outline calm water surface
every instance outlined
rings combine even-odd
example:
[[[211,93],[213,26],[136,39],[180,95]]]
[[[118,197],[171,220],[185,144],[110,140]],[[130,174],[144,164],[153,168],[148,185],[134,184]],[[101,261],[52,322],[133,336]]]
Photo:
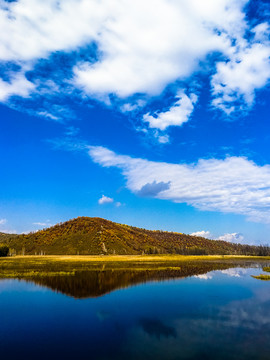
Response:
[[[13,279],[0,281],[0,340],[1,358],[6,359],[213,359],[251,359],[270,360],[270,282],[255,279],[250,276],[263,273],[259,264],[257,268],[234,268],[213,271],[190,277],[169,279],[160,281],[134,282],[129,285],[125,277],[125,288],[117,285],[113,290],[108,277],[100,273],[90,276],[88,282],[88,291],[82,293],[82,288],[86,286],[85,280],[76,279],[72,282],[68,279],[59,279],[59,284],[51,279],[39,283]],[[116,272],[115,277],[120,277]]]

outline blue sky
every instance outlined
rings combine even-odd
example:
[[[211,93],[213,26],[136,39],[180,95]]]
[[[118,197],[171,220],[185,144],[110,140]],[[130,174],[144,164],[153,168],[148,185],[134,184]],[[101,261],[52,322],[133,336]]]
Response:
[[[269,88],[270,72],[270,6],[267,0],[248,1],[244,0],[146,0],[121,0],[113,2],[109,0],[49,0],[45,2],[34,0],[0,1],[0,137],[1,141],[0,214],[0,232],[29,232],[79,216],[98,216],[122,223],[153,229],[169,230],[240,242],[269,244],[270,216]]]

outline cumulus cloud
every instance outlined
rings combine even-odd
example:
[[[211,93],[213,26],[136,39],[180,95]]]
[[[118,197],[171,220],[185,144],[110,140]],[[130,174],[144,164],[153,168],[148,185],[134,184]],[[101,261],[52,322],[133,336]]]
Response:
[[[232,15],[232,21],[239,20],[240,28],[243,21],[242,4],[237,5],[237,1],[222,0],[219,7],[211,0],[206,0],[203,8],[198,0],[192,0],[187,3],[176,1],[159,0],[137,1],[127,0],[114,5],[108,14],[108,18],[101,29],[97,41],[101,55],[95,63],[85,61],[74,68],[75,77],[74,82],[87,93],[91,95],[115,94],[122,99],[137,93],[145,93],[151,95],[159,95],[167,85],[179,79],[183,79],[189,76],[198,68],[200,60],[204,59],[209,52],[216,51],[225,51],[229,44],[224,35],[220,36],[214,29],[224,27],[230,30],[228,22],[224,15],[228,12]],[[104,1],[103,8],[108,7],[108,2]]]
[[[104,10],[100,1],[74,0],[50,0],[46,1],[24,0],[20,0],[12,2],[8,2],[0,0],[0,29],[1,33],[0,50],[0,60],[5,61],[26,61],[45,57],[52,52],[62,50],[69,50],[77,47],[95,38],[109,10],[109,3]]]
[[[249,108],[253,105],[255,97],[255,91],[265,86],[269,82],[270,76],[270,41],[264,39],[261,41],[256,41],[252,44],[246,44],[235,50],[229,61],[219,62],[217,65],[217,72],[212,78],[212,92],[214,96],[213,105],[219,108],[229,114],[236,110]],[[263,29],[268,36],[270,35],[269,27],[261,26],[254,29],[255,35],[256,33],[255,39],[262,38],[262,31]]]
[[[178,99],[169,110],[155,114],[155,116],[153,116],[148,113],[143,116],[143,121],[149,123],[149,128],[156,128],[161,130],[165,130],[168,126],[180,126],[184,123],[188,121],[191,114],[194,108],[194,104],[196,103],[197,99],[197,95],[191,94],[189,98],[183,91],[179,91],[176,97]]]
[[[126,185],[128,189],[134,193],[140,193],[141,189],[148,184],[169,184],[168,188],[161,191],[154,195],[157,198],[172,201],[178,203],[186,203],[200,210],[215,211],[245,215],[249,220],[260,222],[269,223],[270,201],[270,165],[258,166],[253,162],[243,157],[228,157],[223,160],[215,159],[200,159],[197,163],[191,164],[173,164],[162,162],[156,162],[124,155],[119,155],[103,147],[89,146],[89,154],[93,161],[104,167],[115,167],[119,168],[126,180]]]
[[[191,84],[195,77],[199,84],[202,80],[197,74],[209,79],[213,106],[228,115],[238,110],[247,110],[255,104],[256,92],[268,85],[270,77],[270,61],[269,24],[265,21],[253,27],[246,13],[247,0],[179,0],[123,0],[119,1],[103,0],[25,0],[9,1],[0,0],[0,60],[1,64],[0,87],[0,101],[12,105],[13,97],[18,96],[33,103],[20,103],[20,110],[33,108],[32,113],[50,120],[63,121],[73,117],[52,107],[56,99],[67,96],[75,101],[94,99],[101,101],[127,115],[139,114],[135,121],[141,121],[140,126],[147,126],[148,132],[161,144],[169,143],[169,135],[161,133],[171,126],[181,126],[190,120],[198,101]],[[162,99],[168,89],[175,99],[171,106],[165,108]],[[48,99],[48,104],[42,108],[36,109],[36,99]],[[151,109],[152,101],[159,98],[159,106],[156,110]],[[181,87],[181,91],[174,90]],[[56,61],[58,55],[61,59]]]
[[[244,240],[244,236],[240,233],[227,233],[223,235],[218,237],[218,240],[222,240],[230,242],[240,243]]]
[[[248,0],[191,0],[187,1],[169,0],[126,0],[115,2],[108,0],[47,0],[21,0],[9,2],[0,0],[0,61],[4,64],[14,63],[21,69],[12,73],[13,80],[7,80],[5,75],[0,84],[0,101],[6,101],[11,95],[27,96],[38,88],[41,93],[42,83],[53,82],[46,76],[41,79],[40,71],[35,73],[35,67],[39,59],[49,59],[51,55],[61,52],[74,61],[67,73],[62,72],[62,63],[54,63],[54,69],[60,73],[56,78],[53,88],[59,88],[59,82],[66,82],[91,97],[106,100],[109,104],[111,94],[125,100],[119,107],[120,111],[129,112],[139,108],[138,98],[134,103],[127,101],[130,96],[143,94],[149,96],[160,95],[167,86],[178,81],[185,82],[194,74],[205,69],[202,65],[209,61],[209,54],[221,54],[224,60],[217,63],[217,73],[213,75],[212,81],[214,105],[228,112],[233,110],[233,101],[240,96],[250,104],[254,101],[254,90],[264,87],[269,78],[269,44],[267,34],[269,30],[267,23],[258,24],[253,30],[248,22],[245,11]],[[153,127],[163,129],[171,125],[179,125],[188,120],[195,102],[183,93],[176,104],[167,112],[159,112],[144,119]],[[33,69],[30,81],[26,73]],[[247,36],[247,32],[251,32],[254,36]],[[82,50],[84,56],[77,56]],[[213,57],[213,62],[221,57]]]
[[[212,236],[210,232],[211,231],[207,231],[201,230],[203,231],[199,231],[191,233],[190,234],[190,235],[195,236],[207,238],[210,238],[208,239],[212,238]]]
[[[202,231],[197,231],[190,234],[190,235],[195,236],[203,237],[205,238],[212,239],[221,240],[229,242],[239,243],[243,242],[244,238],[243,234],[239,233],[227,233],[223,235],[219,236],[214,236],[210,231],[200,230]]]
[[[114,199],[106,196],[104,195],[102,195],[102,196],[98,201],[99,204],[101,205],[111,203],[115,202],[114,201]]]

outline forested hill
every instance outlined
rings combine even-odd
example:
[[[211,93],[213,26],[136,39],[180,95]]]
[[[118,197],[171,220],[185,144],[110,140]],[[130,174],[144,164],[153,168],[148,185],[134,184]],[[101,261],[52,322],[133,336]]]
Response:
[[[8,245],[12,253],[21,254],[47,254],[45,255],[78,254],[82,255],[91,254],[156,254],[192,254],[196,255],[205,254],[235,254],[258,255],[270,255],[270,250],[266,247],[260,247],[236,244],[218,240],[211,240],[204,238],[179,233],[160,231],[152,231],[112,222],[101,218],[79,217],[37,232],[14,236],[0,236],[0,242],[4,243]]]
[[[0,243],[4,242],[12,238],[18,237],[19,236],[15,234],[11,234],[0,232]]]

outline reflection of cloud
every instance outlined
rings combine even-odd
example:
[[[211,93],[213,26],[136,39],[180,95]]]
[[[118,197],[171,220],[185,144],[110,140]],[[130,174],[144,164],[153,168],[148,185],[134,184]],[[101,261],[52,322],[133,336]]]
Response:
[[[253,269],[244,269],[247,273],[247,277],[243,280],[239,278],[226,278],[220,275],[220,271],[212,272],[213,276],[217,281],[197,286],[186,286],[186,283],[178,284],[166,301],[166,310],[158,299],[154,299],[157,303],[155,310],[156,315],[162,322],[174,327],[177,337],[165,337],[149,336],[143,327],[134,326],[130,329],[126,337],[122,349],[125,353],[125,358],[132,360],[140,358],[151,359],[164,359],[168,360],[183,359],[197,360],[208,359],[234,359],[239,358],[248,360],[259,359],[268,359],[270,338],[270,320],[269,307],[270,299],[269,284],[258,282],[248,276],[257,272]],[[140,316],[142,311],[149,311],[148,307],[144,309],[139,308]],[[257,353],[258,346],[261,351]]]
[[[199,275],[196,275],[193,277],[205,280],[208,280],[213,278],[213,275],[209,274],[203,274]]]
[[[171,337],[175,338],[177,337],[177,333],[175,329],[173,327],[163,324],[160,320],[156,319],[141,319],[140,324],[143,329],[148,335],[153,336],[159,339],[162,337],[168,338]]]
[[[237,269],[231,268],[233,269],[222,270],[221,273],[231,277],[241,277],[247,274],[247,270],[245,269],[239,269],[235,268]]]
[[[238,328],[245,327],[245,329],[250,329],[255,331],[258,338],[263,335],[266,336],[266,331],[269,334],[270,322],[270,315],[269,311],[270,295],[269,288],[263,287],[255,290],[254,294],[249,299],[232,301],[231,303],[224,307],[220,309],[219,317],[223,317],[226,325],[231,327]],[[270,340],[269,335],[266,337]]]

